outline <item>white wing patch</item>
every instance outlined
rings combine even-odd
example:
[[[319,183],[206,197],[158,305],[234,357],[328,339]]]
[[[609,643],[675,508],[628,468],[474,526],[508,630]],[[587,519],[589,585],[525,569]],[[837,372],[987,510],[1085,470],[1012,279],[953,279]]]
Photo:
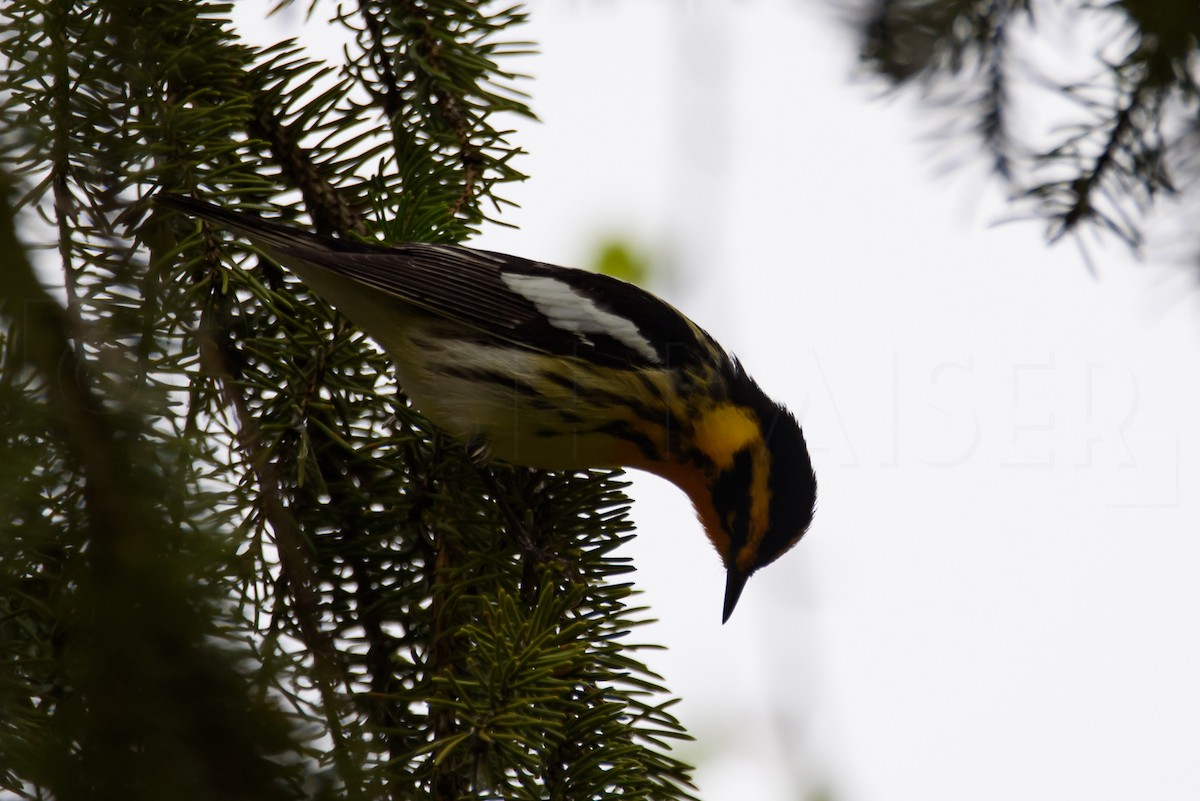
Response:
[[[629,320],[601,309],[591,300],[577,292],[567,283],[553,277],[503,273],[501,277],[510,290],[526,298],[556,327],[577,335],[586,340],[588,334],[602,334],[615,339],[652,362],[661,362],[657,351]]]

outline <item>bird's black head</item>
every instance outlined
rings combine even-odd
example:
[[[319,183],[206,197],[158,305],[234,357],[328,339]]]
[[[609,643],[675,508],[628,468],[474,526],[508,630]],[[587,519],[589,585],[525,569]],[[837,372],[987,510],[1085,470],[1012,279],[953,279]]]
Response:
[[[714,505],[729,539],[728,552],[724,554],[727,574],[723,621],[728,620],[750,575],[775,560],[795,545],[808,529],[814,515],[816,498],[816,479],[801,427],[791,413],[771,400],[743,372],[734,402],[753,411],[761,430],[761,440],[749,443],[734,455],[732,463],[718,474],[712,488]]]

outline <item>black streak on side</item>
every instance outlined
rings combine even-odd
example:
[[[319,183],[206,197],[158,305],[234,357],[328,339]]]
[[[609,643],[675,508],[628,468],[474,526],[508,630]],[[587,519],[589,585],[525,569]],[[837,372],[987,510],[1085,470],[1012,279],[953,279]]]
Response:
[[[665,412],[642,403],[609,391],[592,388],[587,393],[590,398],[601,402],[614,408],[621,408],[629,410],[637,417],[644,421],[653,425],[662,425]]]
[[[532,386],[515,378],[510,374],[495,370],[484,368],[470,368],[448,366],[440,368],[439,372],[444,375],[473,382],[485,382],[509,388],[526,399],[532,407],[544,409],[552,409],[557,407],[548,401]]]
[[[630,442],[635,445],[645,458],[652,463],[662,462],[662,455],[655,444],[648,436],[632,427],[628,422],[621,420],[615,420],[597,427],[593,431],[610,435]]]

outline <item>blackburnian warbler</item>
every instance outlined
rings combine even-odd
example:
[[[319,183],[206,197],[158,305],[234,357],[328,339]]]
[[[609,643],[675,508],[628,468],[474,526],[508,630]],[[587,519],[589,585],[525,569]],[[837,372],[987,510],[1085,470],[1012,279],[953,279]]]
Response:
[[[626,466],[665,476],[686,492],[728,572],[722,621],[729,619],[749,576],[790,549],[809,528],[815,508],[816,482],[803,434],[793,415],[766,396],[735,359],[694,323],[661,299],[613,277],[457,246],[410,243],[388,246],[324,237],[186,197],[158,194],[158,204],[235,230],[300,278],[374,338],[395,362],[399,383],[418,411],[472,448],[516,465],[561,470]]]

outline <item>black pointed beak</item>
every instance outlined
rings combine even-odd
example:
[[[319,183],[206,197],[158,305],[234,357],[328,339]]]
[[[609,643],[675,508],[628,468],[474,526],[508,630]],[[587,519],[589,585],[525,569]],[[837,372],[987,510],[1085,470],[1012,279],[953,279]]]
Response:
[[[738,601],[749,576],[747,573],[742,573],[735,565],[728,568],[722,623],[727,622],[733,611]]]

